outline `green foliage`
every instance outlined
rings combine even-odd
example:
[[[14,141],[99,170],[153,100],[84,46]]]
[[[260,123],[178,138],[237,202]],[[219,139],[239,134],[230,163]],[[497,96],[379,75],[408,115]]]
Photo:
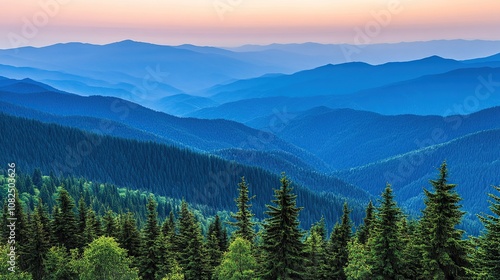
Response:
[[[161,253],[161,249],[159,245],[160,232],[160,228],[158,224],[157,215],[157,205],[155,200],[153,196],[149,196],[147,207],[148,213],[146,224],[143,230],[143,237],[141,253],[139,259],[140,274],[142,278],[147,279],[156,279],[157,273],[161,270],[160,257]]]
[[[29,273],[21,271],[18,266],[14,267],[14,271],[10,271],[9,268],[12,266],[7,262],[11,261],[11,257],[7,255],[10,253],[10,246],[2,244],[1,246],[0,244],[0,280],[29,280],[33,279],[31,275]],[[20,259],[18,258],[17,257],[15,261],[17,265]]]
[[[371,274],[374,279],[403,279],[403,265],[401,253],[403,249],[398,225],[401,218],[401,211],[396,205],[391,186],[387,185],[385,190],[382,195],[381,205],[377,209],[372,236],[369,242],[371,252],[369,261],[371,268]]]
[[[362,224],[357,232],[357,236],[358,240],[361,244],[366,244],[366,243],[370,237],[370,232],[372,231],[374,218],[374,211],[375,209],[371,200],[370,200],[367,206],[366,211],[366,215],[364,219]]]
[[[78,261],[79,279],[84,280],[107,279],[117,279],[128,280],[139,279],[137,270],[131,267],[131,262],[127,255],[126,250],[120,248],[117,242],[111,237],[102,236],[95,240],[84,250],[83,257]]]
[[[422,272],[423,276],[429,279],[441,278],[446,279],[461,279],[466,277],[467,269],[470,266],[467,254],[467,247],[466,243],[462,238],[464,232],[456,228],[464,214],[460,209],[459,201],[461,200],[460,196],[454,191],[455,185],[447,183],[447,174],[448,176],[446,161],[441,165],[439,177],[435,180],[430,181],[434,189],[434,193],[424,189],[426,207],[423,211],[423,217],[421,223],[421,242],[423,250],[422,262],[424,269]]]
[[[77,248],[79,239],[78,234],[78,226],[77,221],[74,210],[75,205],[73,200],[67,191],[64,187],[60,187],[58,192],[57,205],[57,209],[54,215],[54,228],[56,240],[59,245],[64,246],[69,250],[72,249]]]
[[[327,247],[325,261],[326,264],[323,268],[324,273],[326,278],[333,279],[346,279],[344,269],[347,264],[348,258],[348,244],[352,235],[352,224],[349,217],[350,210],[349,209],[347,203],[345,203],[343,209],[343,213],[340,224],[335,224],[329,241]]]
[[[292,193],[291,183],[286,176],[282,174],[280,189],[275,190],[275,199],[271,201],[275,204],[273,205],[267,205],[268,211],[264,212],[270,217],[264,221],[263,248],[265,252],[265,263],[263,264],[262,275],[262,279],[302,279],[304,275],[304,264],[302,259],[304,246],[301,240],[303,235],[299,227],[298,215],[301,209],[296,206],[296,195]]]
[[[366,245],[361,243],[354,238],[348,245],[348,261],[347,265],[344,269],[347,280],[372,280],[372,266],[370,265],[368,256],[371,254],[370,249]]]
[[[67,251],[67,249],[63,247],[51,247],[47,253],[46,258],[44,263],[45,279],[49,280],[72,279],[77,278],[77,274],[75,270],[74,263],[75,260],[71,259],[71,257]]]
[[[252,244],[246,239],[238,235],[231,243],[229,247],[229,251],[225,253],[221,263],[215,270],[214,279],[225,280],[257,280],[257,263],[255,258],[252,253]]]
[[[493,215],[478,216],[484,225],[486,230],[483,236],[479,240],[479,247],[477,256],[479,264],[480,270],[478,271],[483,279],[500,279],[500,206],[500,197],[493,194],[489,194],[490,198],[492,199],[490,209]],[[500,187],[494,186],[495,191],[500,192]]]
[[[238,183],[238,189],[239,195],[235,200],[238,210],[236,214],[231,214],[232,219],[233,218],[237,220],[228,224],[236,227],[235,236],[240,236],[252,242],[255,235],[254,227],[255,223],[251,221],[254,215],[251,211],[251,204],[248,202],[256,196],[249,197],[249,187],[243,176],[240,183]]]

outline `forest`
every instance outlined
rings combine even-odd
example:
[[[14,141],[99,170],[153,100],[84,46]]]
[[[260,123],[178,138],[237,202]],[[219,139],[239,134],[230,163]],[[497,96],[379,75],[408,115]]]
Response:
[[[235,187],[234,212],[220,212],[197,205],[144,192],[127,190],[107,184],[96,184],[82,178],[43,176],[38,168],[30,175],[22,175],[15,182],[15,195],[9,196],[10,174],[6,173],[1,176],[3,207],[1,232],[0,279],[274,279],[500,279],[500,187],[492,187],[490,197],[490,213],[478,216],[485,227],[480,236],[467,236],[459,228],[464,213],[460,208],[461,198],[454,185],[448,182],[448,168],[445,161],[424,193],[424,209],[418,218],[409,217],[397,204],[391,186],[387,185],[378,199],[366,205],[365,217],[361,223],[355,224],[351,217],[351,207],[345,201],[341,217],[329,228],[323,217],[309,227],[301,224],[299,217],[305,209],[297,205],[297,196],[289,178],[284,174],[276,182],[273,198],[266,206],[262,219],[256,219],[251,184],[243,176]],[[16,217],[15,228],[9,227],[9,217]],[[324,214],[331,209],[321,207]]]

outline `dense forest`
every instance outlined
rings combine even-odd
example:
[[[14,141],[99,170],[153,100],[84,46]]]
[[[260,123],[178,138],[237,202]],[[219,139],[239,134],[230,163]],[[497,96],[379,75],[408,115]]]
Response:
[[[113,184],[125,188],[150,192],[163,196],[186,200],[190,204],[206,205],[217,210],[227,210],[233,207],[233,200],[237,193],[233,187],[238,183],[240,177],[245,176],[251,184],[253,193],[259,195],[253,203],[256,216],[262,220],[266,203],[272,199],[272,190],[279,176],[265,170],[225,160],[220,157],[152,142],[143,142],[89,133],[76,129],[0,114],[0,130],[9,132],[2,134],[0,149],[0,162],[15,162],[20,172],[32,173],[37,167],[45,174],[52,172],[57,176],[80,176],[90,180]],[[357,223],[362,222],[363,212],[362,203],[367,202],[370,197],[365,191],[337,179],[324,181],[325,177],[310,175],[310,183],[329,186],[328,193],[322,194],[320,189],[312,190],[298,184],[294,185],[298,197],[298,204],[304,207],[300,221],[309,226],[323,215],[328,223],[332,224],[342,215],[342,203],[347,199],[353,209],[353,220]],[[325,214],[315,205],[322,205],[332,210]]]
[[[43,176],[37,168],[32,175],[21,175],[15,183],[15,195],[9,196],[14,177],[7,173],[2,175],[2,195],[5,200],[2,217],[0,257],[1,279],[252,279],[500,279],[500,186],[492,189],[490,205],[491,213],[479,217],[486,228],[479,237],[467,237],[462,230],[457,229],[465,212],[460,210],[461,198],[448,179],[447,164],[443,163],[436,177],[424,192],[424,209],[418,219],[409,219],[396,203],[391,186],[387,185],[377,202],[369,202],[362,225],[354,226],[351,217],[351,206],[345,202],[342,215],[332,228],[327,227],[324,219],[319,219],[310,227],[304,227],[298,218],[305,210],[297,205],[298,196],[285,174],[276,182],[273,199],[266,206],[263,220],[255,219],[254,197],[250,195],[252,185],[242,177],[235,188],[234,207],[237,211],[223,218],[217,213],[211,217],[203,217],[198,206],[190,205],[184,200],[178,201],[103,184],[94,184],[83,179]],[[9,227],[9,216],[17,218],[15,228]],[[318,207],[324,214],[332,209]]]

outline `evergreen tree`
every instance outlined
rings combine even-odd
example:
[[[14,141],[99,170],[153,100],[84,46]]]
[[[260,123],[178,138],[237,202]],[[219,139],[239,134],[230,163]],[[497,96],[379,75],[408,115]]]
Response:
[[[214,221],[209,226],[209,228],[207,236],[209,236],[213,234],[215,234],[217,242],[218,249],[222,252],[225,252],[228,248],[227,232],[226,231],[224,226],[223,226],[221,221],[219,215],[216,214]]]
[[[122,223],[119,238],[119,242],[122,248],[126,249],[128,256],[138,257],[140,255],[141,243],[141,237],[140,233],[137,228],[137,223],[133,213],[129,212],[125,216]]]
[[[35,169],[32,176],[32,181],[33,185],[39,189],[40,190],[42,188],[43,182],[42,174],[39,168],[35,168]]]
[[[103,225],[103,235],[106,236],[117,238],[119,237],[119,229],[117,221],[115,215],[112,210],[108,209],[103,217],[102,221]]]
[[[352,225],[349,216],[350,211],[348,207],[347,203],[344,203],[343,210],[343,214],[341,218],[341,223],[335,225],[330,238],[327,248],[326,267],[324,267],[326,278],[331,279],[346,279],[344,269],[347,264],[348,260],[348,244],[351,238],[352,234]]]
[[[267,205],[268,211],[264,212],[269,216],[264,222],[263,247],[265,251],[265,263],[263,264],[262,279],[304,279],[304,265],[302,257],[303,253],[302,233],[299,228],[298,216],[301,209],[296,206],[296,196],[292,192],[291,183],[286,176],[282,174],[280,189],[275,190],[275,199],[271,201],[276,205]]]
[[[47,230],[46,225],[43,224],[43,219],[44,213],[42,213],[44,210],[43,206],[40,201],[38,206],[31,218],[30,229],[28,238],[26,246],[26,255],[24,259],[27,263],[28,267],[28,271],[33,275],[33,279],[42,279],[44,275],[44,262],[45,256],[48,251],[50,247],[48,231]]]
[[[493,194],[488,195],[493,199],[489,208],[493,214],[493,215],[478,216],[485,227],[485,232],[479,242],[480,252],[478,255],[480,266],[480,275],[482,279],[500,279],[500,197]],[[493,186],[496,191],[500,192],[500,187]]]
[[[157,213],[157,204],[152,195],[148,199],[147,208],[147,212],[148,212],[146,224],[143,230],[143,237],[141,255],[139,261],[140,274],[142,278],[147,279],[156,279],[157,273],[161,268],[160,259],[160,250],[158,240],[160,236],[160,229],[158,224]]]
[[[381,205],[377,210],[372,236],[370,240],[371,255],[370,257],[371,271],[373,279],[403,279],[402,270],[403,270],[401,257],[402,247],[398,225],[400,220],[401,212],[394,200],[391,186],[387,185],[382,195]]]
[[[209,279],[210,275],[210,269],[207,260],[207,253],[203,241],[203,237],[199,226],[185,201],[182,201],[179,219],[179,240],[177,247],[181,252],[179,257],[180,261],[179,262],[183,270],[186,280],[198,280]]]
[[[238,183],[238,189],[239,195],[235,200],[238,210],[236,214],[231,214],[232,218],[233,218],[237,221],[228,223],[237,228],[233,235],[240,236],[252,242],[255,235],[254,227],[255,223],[251,221],[254,215],[251,210],[252,205],[248,202],[255,197],[249,197],[249,187],[243,176],[240,183]]]
[[[368,205],[366,209],[366,215],[363,221],[363,225],[361,225],[357,233],[357,237],[359,242],[362,244],[366,244],[370,236],[370,231],[372,230],[374,217],[374,211],[375,209],[371,200],[370,200]]]
[[[88,209],[87,214],[85,220],[86,222],[82,240],[85,245],[90,243],[98,237],[102,235],[101,224],[99,218],[92,209]]]
[[[315,280],[320,279],[324,279],[322,271],[324,268],[324,259],[325,249],[324,242],[319,232],[311,227],[310,234],[305,241],[305,245],[304,252],[305,254],[304,259],[306,268],[304,280],[305,279]]]
[[[423,217],[421,223],[421,228],[423,253],[422,262],[424,265],[423,277],[430,279],[456,279],[465,277],[469,263],[467,256],[467,247],[465,241],[462,239],[463,231],[455,228],[460,222],[464,212],[459,210],[460,206],[458,203],[461,199],[458,194],[454,191],[455,185],[447,183],[447,174],[448,176],[446,161],[441,166],[438,179],[430,181],[434,189],[434,193],[424,189],[426,198],[424,202],[426,207],[423,211]]]
[[[81,196],[78,202],[78,234],[80,238],[78,246],[79,249],[81,249],[87,244],[91,242],[87,242],[87,238],[85,236],[85,229],[87,225],[87,206],[84,200],[83,196]]]
[[[78,226],[76,218],[74,211],[75,205],[73,200],[68,193],[64,187],[60,187],[58,194],[56,211],[54,214],[54,230],[56,238],[57,243],[61,245],[66,247],[68,250],[76,248],[78,244]]]

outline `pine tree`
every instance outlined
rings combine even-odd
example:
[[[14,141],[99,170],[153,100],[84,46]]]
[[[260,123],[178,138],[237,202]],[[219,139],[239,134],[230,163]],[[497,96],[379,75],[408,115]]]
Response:
[[[141,243],[141,236],[136,224],[137,224],[136,220],[132,212],[128,212],[124,218],[120,229],[119,242],[122,248],[126,249],[128,256],[138,257],[140,255]]]
[[[85,220],[86,222],[82,240],[85,245],[90,243],[98,237],[102,235],[101,224],[98,216],[97,218],[95,213],[92,209],[88,209],[87,212]]]
[[[143,237],[141,254],[139,260],[139,269],[141,277],[145,279],[156,279],[157,274],[161,267],[160,261],[159,257],[161,253],[160,250],[158,240],[160,236],[160,229],[158,224],[157,213],[157,204],[152,195],[148,197],[147,210],[147,219],[146,224],[143,230]]]
[[[455,279],[465,277],[469,262],[467,258],[467,249],[465,241],[462,239],[463,231],[455,228],[460,222],[464,212],[459,210],[460,206],[458,203],[461,199],[458,194],[454,191],[455,185],[447,183],[447,174],[448,176],[446,161],[441,165],[439,179],[430,181],[434,189],[434,193],[424,189],[426,198],[424,202],[426,206],[423,212],[423,217],[421,223],[421,228],[423,253],[422,262],[424,265],[423,277],[430,279],[436,278],[447,279]]]
[[[105,236],[114,237],[116,240],[119,236],[119,228],[116,219],[115,215],[112,210],[108,209],[103,217],[102,221],[103,223],[103,235]]]
[[[374,211],[375,209],[371,200],[370,200],[368,205],[366,209],[366,215],[361,226],[358,231],[357,234],[358,241],[362,244],[366,244],[370,236],[370,231],[372,230],[374,217]]]
[[[78,234],[80,238],[78,245],[78,248],[81,249],[87,244],[87,241],[85,235],[85,229],[87,224],[86,219],[87,221],[87,206],[84,200],[83,196],[81,196],[78,202]]]
[[[255,235],[254,227],[255,223],[251,221],[254,215],[251,211],[252,205],[248,202],[255,197],[249,197],[249,187],[244,178],[242,176],[241,181],[238,185],[239,196],[235,200],[238,210],[236,214],[231,214],[232,218],[233,218],[237,221],[228,223],[238,229],[234,232],[234,236],[240,236],[252,242]]]
[[[371,271],[373,279],[402,279],[402,262],[401,255],[402,247],[398,225],[400,220],[401,212],[394,201],[394,197],[391,186],[387,185],[382,195],[381,205],[377,209],[372,236],[370,240],[371,255],[370,257]]]
[[[78,226],[76,217],[74,211],[75,205],[73,200],[65,189],[61,187],[58,193],[56,212],[54,214],[54,230],[56,238],[57,243],[61,245],[66,247],[68,250],[76,248],[78,244]]]
[[[43,180],[41,171],[39,170],[41,169],[36,168],[33,173],[32,177],[32,181],[33,185],[39,189],[40,190],[43,184]]]
[[[324,267],[326,276],[326,278],[331,279],[346,279],[344,269],[347,264],[348,260],[348,244],[351,238],[352,234],[352,225],[349,216],[350,211],[348,207],[347,203],[344,203],[343,210],[343,214],[341,218],[341,223],[335,225],[333,230],[329,241],[327,247],[327,255],[325,259],[326,263],[326,267]]]
[[[479,216],[479,217],[485,228],[485,233],[479,241],[480,253],[478,255],[480,266],[480,274],[482,279],[500,279],[500,206],[500,197],[493,194],[488,195],[493,199],[489,208],[494,215]],[[494,186],[495,191],[500,192],[500,187]]]
[[[207,253],[203,242],[203,238],[199,224],[197,223],[186,202],[182,201],[179,219],[179,235],[177,247],[181,252],[179,258],[179,262],[183,270],[186,280],[200,280],[209,279],[210,275],[210,269],[207,260]]]
[[[305,246],[304,251],[305,255],[304,259],[306,268],[304,280],[305,279],[311,280],[324,279],[322,270],[324,269],[324,261],[325,249],[324,242],[319,232],[313,228],[311,228],[310,233],[305,242]]]
[[[302,257],[303,253],[302,233],[299,228],[298,216],[301,209],[296,206],[296,196],[292,192],[291,183],[286,176],[282,174],[280,189],[275,190],[275,199],[271,201],[276,205],[265,205],[269,209],[265,213],[269,216],[264,222],[263,246],[266,261],[263,265],[262,276],[263,279],[304,279],[304,266]]]
[[[48,251],[50,247],[48,231],[47,225],[43,224],[44,209],[41,200],[31,218],[29,234],[25,250],[26,254],[24,258],[28,266],[28,270],[32,275],[35,280],[43,278],[44,274],[44,262],[45,256]]]

